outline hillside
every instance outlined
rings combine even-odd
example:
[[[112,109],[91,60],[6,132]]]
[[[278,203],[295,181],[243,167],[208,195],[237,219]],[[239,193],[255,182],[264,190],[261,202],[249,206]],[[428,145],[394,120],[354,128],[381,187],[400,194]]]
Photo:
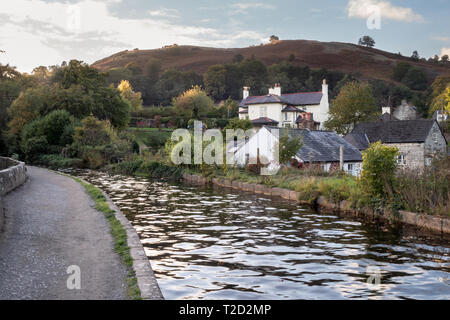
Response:
[[[148,62],[158,60],[161,64],[163,70],[174,68],[184,71],[194,71],[202,75],[212,65],[232,62],[234,56],[240,54],[245,57],[253,56],[269,65],[286,60],[293,54],[296,58],[292,63],[299,66],[308,66],[312,68],[325,68],[329,70],[352,73],[363,79],[371,79],[390,80],[392,69],[397,62],[406,61],[413,65],[423,68],[430,81],[439,75],[446,74],[450,75],[450,66],[443,66],[422,61],[414,62],[410,58],[376,49],[363,47],[348,43],[312,41],[308,40],[287,40],[272,44],[240,48],[227,49],[189,46],[174,46],[151,50],[143,50],[123,51],[96,62],[92,66],[103,71],[118,67],[123,67],[134,61],[143,71]]]

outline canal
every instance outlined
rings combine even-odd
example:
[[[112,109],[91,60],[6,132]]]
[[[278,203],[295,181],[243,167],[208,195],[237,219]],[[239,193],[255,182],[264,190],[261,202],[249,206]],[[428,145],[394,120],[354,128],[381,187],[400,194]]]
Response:
[[[450,299],[450,244],[447,238],[435,236],[418,236],[414,230],[393,230],[382,226],[341,218],[336,215],[318,213],[308,208],[284,201],[230,190],[197,187],[89,171],[70,171],[104,190],[120,208],[136,229],[154,270],[165,299]]]

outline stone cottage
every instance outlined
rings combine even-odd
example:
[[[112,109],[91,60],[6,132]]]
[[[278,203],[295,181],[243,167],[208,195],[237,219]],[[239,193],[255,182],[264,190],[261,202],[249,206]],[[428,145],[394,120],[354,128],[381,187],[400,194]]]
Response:
[[[380,141],[384,144],[397,147],[400,153],[398,160],[399,165],[411,169],[421,169],[425,166],[431,164],[433,158],[447,155],[447,142],[436,120],[428,119],[419,119],[415,120],[408,120],[400,121],[396,120],[390,121],[384,121],[366,122],[357,124],[351,133],[345,137],[345,140],[351,143],[360,150],[367,148],[369,143]]]

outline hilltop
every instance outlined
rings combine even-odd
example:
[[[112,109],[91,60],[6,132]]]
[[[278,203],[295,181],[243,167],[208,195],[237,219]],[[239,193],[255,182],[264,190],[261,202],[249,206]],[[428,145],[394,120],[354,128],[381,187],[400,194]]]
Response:
[[[132,63],[144,70],[149,61],[158,61],[164,70],[175,68],[181,71],[193,71],[200,74],[205,73],[211,65],[228,63],[232,62],[234,57],[239,54],[245,58],[253,56],[267,65],[289,60],[296,66],[308,66],[313,69],[324,68],[330,70],[351,73],[361,79],[375,79],[391,81],[392,70],[398,62],[407,62],[424,70],[430,81],[440,75],[450,75],[450,67],[423,61],[414,61],[410,58],[377,49],[362,47],[354,44],[335,42],[323,42],[307,40],[284,40],[275,43],[244,48],[232,48],[228,49],[192,46],[179,46],[175,45],[153,50],[126,50],[95,62],[92,66],[102,71],[125,66]]]

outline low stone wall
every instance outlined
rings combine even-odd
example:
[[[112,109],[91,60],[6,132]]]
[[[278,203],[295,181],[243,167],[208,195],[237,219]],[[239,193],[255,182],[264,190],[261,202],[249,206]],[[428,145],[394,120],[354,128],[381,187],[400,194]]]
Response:
[[[24,163],[8,158],[0,157],[0,196],[6,195],[8,193],[24,183],[27,178],[27,169]]]
[[[386,212],[382,215],[376,215],[372,210],[368,209],[357,211],[354,210],[346,200],[338,204],[328,201],[325,197],[321,196],[315,205],[320,211],[327,211],[338,212],[342,215],[355,218],[378,219],[382,221],[393,221],[411,225],[424,230],[441,233],[446,233],[450,234],[450,219],[422,214],[401,211],[397,214]],[[264,185],[252,184],[224,179],[213,178],[211,181],[204,177],[196,175],[183,174],[184,181],[191,184],[200,185],[206,185],[210,183],[225,188],[230,188],[256,194],[262,194],[267,196],[278,197],[288,200],[307,205],[311,205],[310,203],[299,200],[299,192],[281,188],[272,188]]]
[[[25,164],[21,162],[8,158],[0,157],[0,232],[2,231],[4,219],[4,214],[3,201],[2,197],[22,184],[26,181],[27,177],[27,170]]]

